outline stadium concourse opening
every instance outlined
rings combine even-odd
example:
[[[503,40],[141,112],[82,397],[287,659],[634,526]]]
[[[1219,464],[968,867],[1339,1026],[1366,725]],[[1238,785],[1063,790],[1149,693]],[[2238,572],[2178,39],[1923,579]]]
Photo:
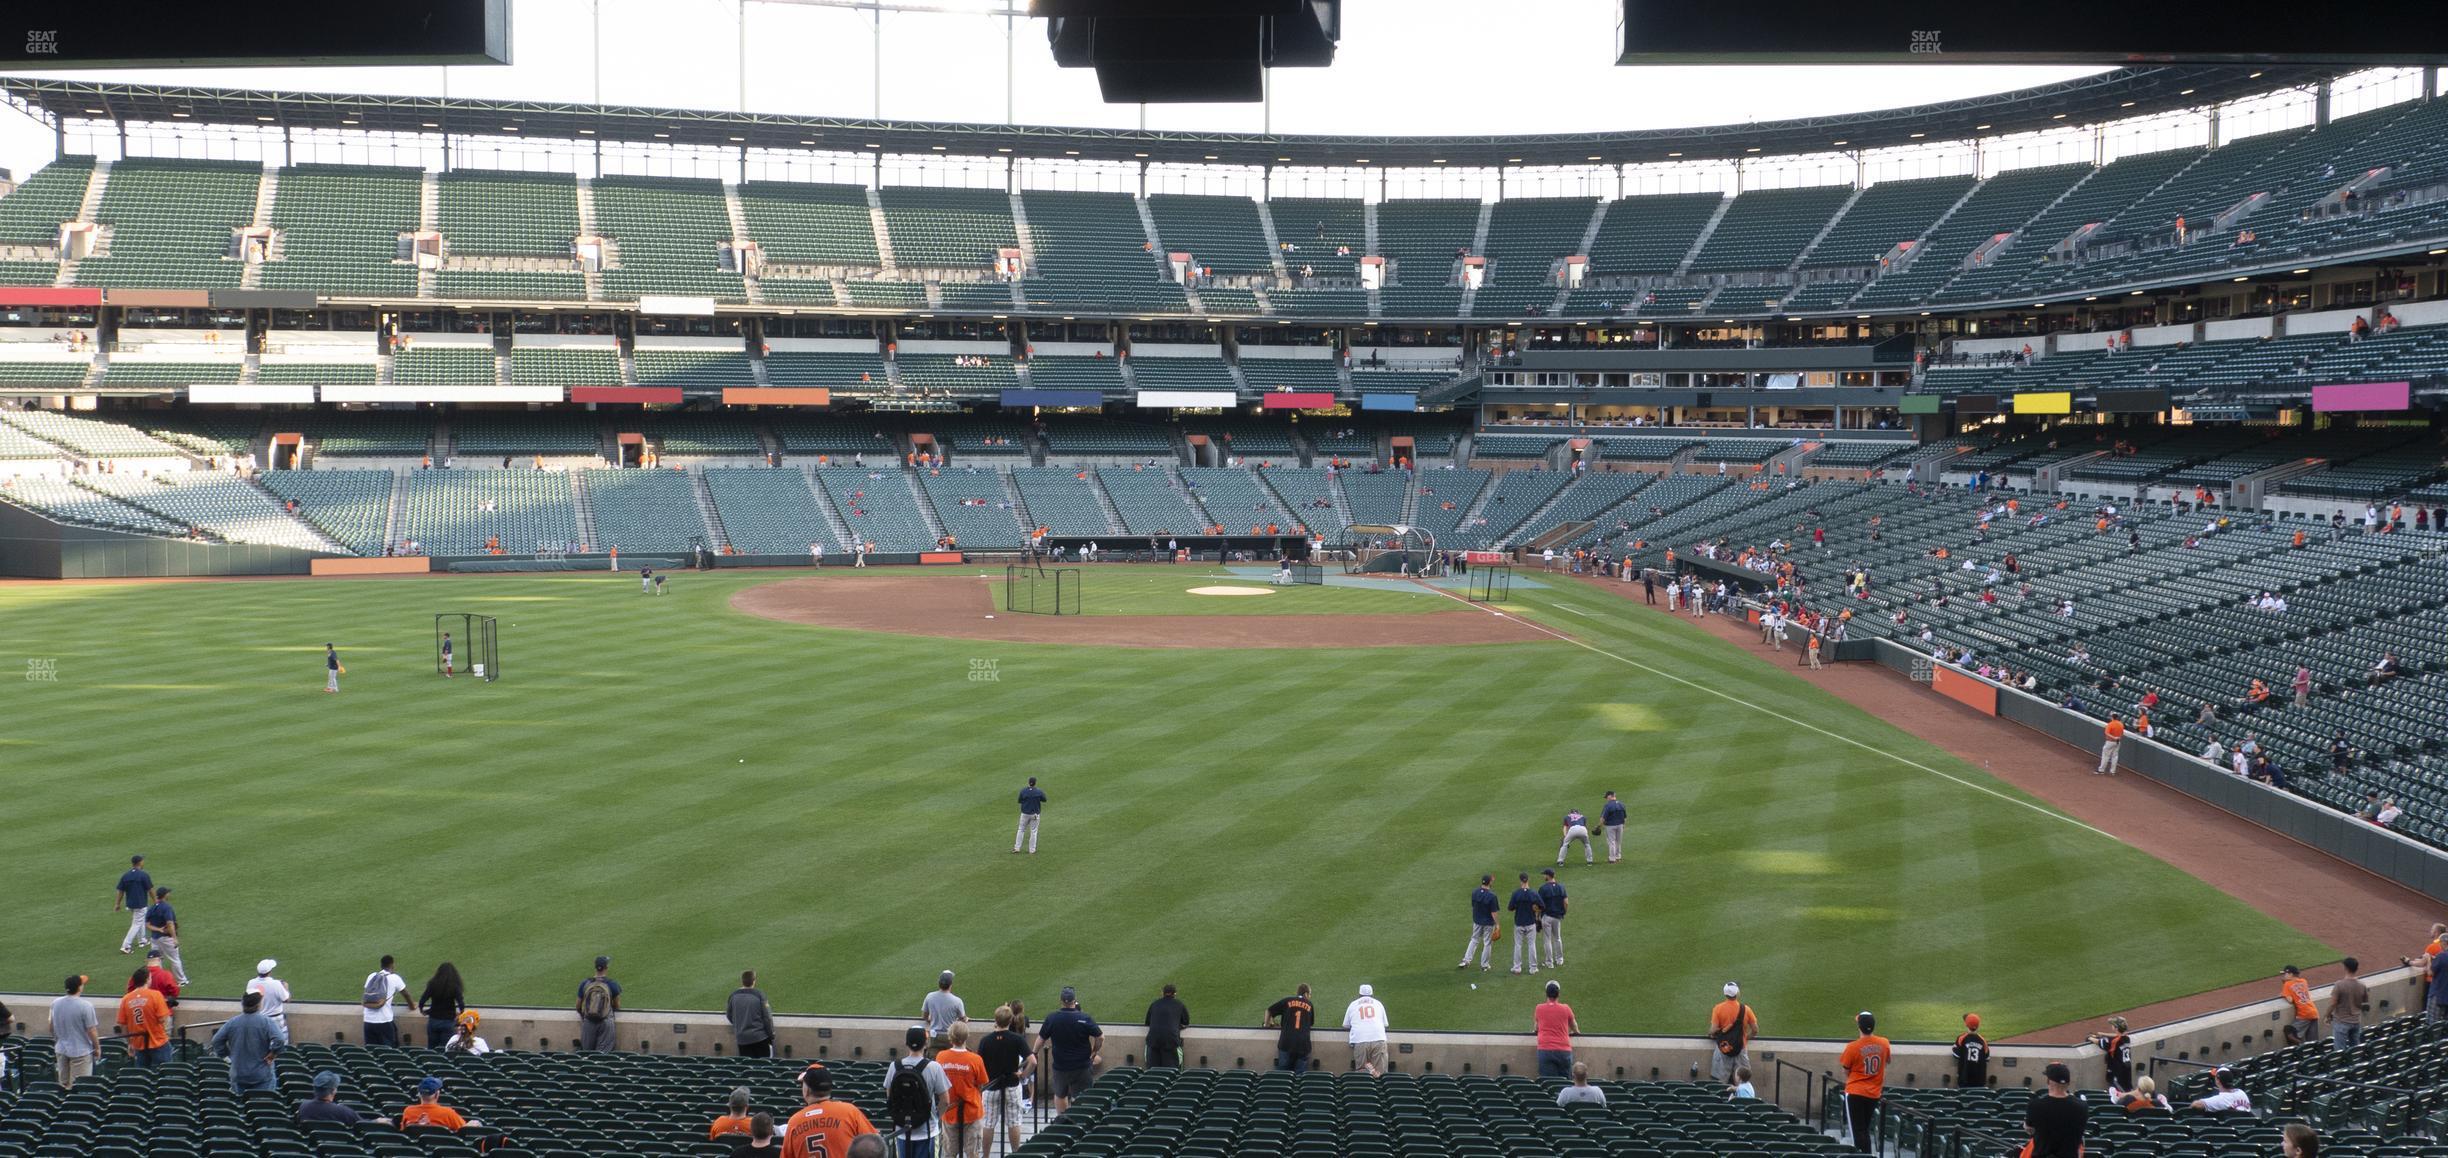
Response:
[[[1013,642],[1054,643],[1149,648],[1337,648],[1431,646],[1552,641],[1555,636],[1511,617],[1472,613],[1458,601],[1453,610],[1403,614],[1271,615],[1198,615],[1002,614],[992,596],[998,577],[937,575],[784,580],[743,589],[730,599],[732,608],[751,615],[805,625],[882,633]]]

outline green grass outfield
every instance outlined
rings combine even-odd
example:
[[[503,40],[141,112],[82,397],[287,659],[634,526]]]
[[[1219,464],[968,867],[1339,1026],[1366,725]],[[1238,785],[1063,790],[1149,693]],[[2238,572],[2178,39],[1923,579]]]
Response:
[[[1863,1007],[1898,1037],[1942,1037],[1972,1008],[1998,1036],[2250,979],[2335,954],[2160,862],[2061,817],[1937,750],[1683,624],[1574,585],[1517,594],[1510,605],[1620,656],[1719,689],[1725,696],[1564,643],[1410,649],[1180,651],[1058,647],[867,635],[764,621],[730,611],[727,596],[785,573],[674,574],[666,597],[641,597],[631,574],[0,587],[0,663],[11,682],[0,745],[10,776],[0,988],[49,993],[64,973],[121,974],[110,886],[132,851],[176,888],[197,992],[233,996],[258,957],[276,956],[301,999],[352,1000],[377,954],[396,953],[413,981],[454,959],[478,1005],[565,1002],[595,953],[611,953],[632,1007],[714,1008],[748,967],[787,1012],[912,1014],[938,969],[957,968],[973,1010],[1015,995],[1041,1010],[1069,983],[1102,1018],[1133,1022],[1161,982],[1175,981],[1201,1024],[1256,1024],[1264,1004],[1306,980],[1332,1013],[1359,982],[1373,982],[1399,1028],[1526,1030],[1536,980],[1456,972],[1475,878],[1551,865],[1560,812],[1618,789],[1634,809],[1627,863],[1570,868],[1568,995],[1590,1031],[1694,1032],[1722,982],[1739,978],[1769,1034],[1840,1035]],[[504,681],[490,686],[431,675],[431,614],[462,609],[501,617]],[[1013,793],[1034,773],[1052,794],[1039,856],[1012,856]],[[351,670],[342,696],[321,693],[320,647],[336,640]],[[1193,600],[1199,611],[1353,596],[1311,587],[1257,600]],[[1136,572],[1094,570],[1091,595],[1126,590]],[[54,661],[56,682],[16,682],[28,660]]]

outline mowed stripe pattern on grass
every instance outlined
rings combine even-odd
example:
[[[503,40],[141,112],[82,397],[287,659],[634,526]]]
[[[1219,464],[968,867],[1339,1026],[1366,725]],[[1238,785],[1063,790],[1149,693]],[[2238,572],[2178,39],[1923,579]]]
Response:
[[[25,684],[0,734],[20,778],[8,871],[20,935],[0,961],[0,986],[43,992],[71,969],[107,977],[120,931],[104,897],[129,851],[180,890],[190,970],[204,994],[234,994],[258,956],[278,956],[302,999],[349,1000],[376,955],[395,952],[415,980],[446,957],[468,974],[474,1002],[565,1004],[595,953],[610,952],[634,1007],[713,1008],[745,967],[790,1011],[911,1014],[937,969],[956,968],[973,1006],[1079,985],[1100,1017],[1130,1022],[1160,982],[1178,982],[1200,1023],[1244,1024],[1299,980],[1331,998],[1372,982],[1402,1028],[1526,1029],[1532,981],[1456,973],[1474,879],[1551,865],[1561,812],[1615,787],[1634,805],[1628,862],[1568,870],[1568,993],[1592,1030],[1689,1032],[1724,979],[1740,978],[1771,1032],[1835,1034],[1865,1005],[1901,1034],[1939,1036],[1966,1007],[2010,1030],[2264,975],[2269,960],[2321,958],[2322,949],[2168,867],[2091,833],[1564,644],[1286,652],[1169,652],[992,644],[799,628],[730,612],[728,595],[769,575],[680,573],[662,598],[639,596],[634,575],[0,588],[0,657],[56,658],[59,682]],[[1619,651],[1985,783],[1979,772],[1678,624],[1632,619],[1598,595],[1559,587],[1508,607]],[[431,614],[462,609],[501,617],[504,682],[486,687],[431,676]],[[1040,856],[1011,856],[1012,794],[1034,773],[1052,794]],[[351,665],[343,696],[323,696],[317,659],[330,638]]]

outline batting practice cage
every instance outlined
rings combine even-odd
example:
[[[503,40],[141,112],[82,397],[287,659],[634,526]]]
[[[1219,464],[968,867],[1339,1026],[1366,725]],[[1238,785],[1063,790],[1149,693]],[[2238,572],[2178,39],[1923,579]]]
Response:
[[[1325,573],[1323,567],[1316,564],[1298,561],[1289,564],[1290,580],[1293,585],[1324,585]]]
[[[1468,574],[1468,599],[1472,602],[1485,603],[1508,602],[1513,573],[1512,566],[1483,564],[1470,567]]]
[[[1434,535],[1423,529],[1407,525],[1368,525],[1354,524],[1346,530],[1355,544],[1345,568],[1347,574],[1387,573],[1396,574],[1420,574],[1434,554],[1436,547]]]
[[[498,640],[496,617],[461,613],[445,613],[434,616],[435,673],[440,674],[445,671],[444,639],[450,639],[449,667],[487,682],[497,681],[499,673],[497,648]]]
[[[1048,569],[1032,564],[1007,564],[1005,579],[1005,608],[1012,613],[1056,615],[1081,615],[1081,572],[1076,569]]]

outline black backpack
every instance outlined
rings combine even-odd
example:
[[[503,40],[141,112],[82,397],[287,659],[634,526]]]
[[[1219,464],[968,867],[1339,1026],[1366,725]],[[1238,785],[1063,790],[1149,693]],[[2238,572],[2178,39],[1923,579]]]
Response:
[[[925,1129],[932,1123],[934,1115],[933,1097],[923,1072],[925,1061],[921,1058],[908,1058],[894,1064],[887,1079],[886,1102],[888,1117],[901,1132],[910,1133]]]

